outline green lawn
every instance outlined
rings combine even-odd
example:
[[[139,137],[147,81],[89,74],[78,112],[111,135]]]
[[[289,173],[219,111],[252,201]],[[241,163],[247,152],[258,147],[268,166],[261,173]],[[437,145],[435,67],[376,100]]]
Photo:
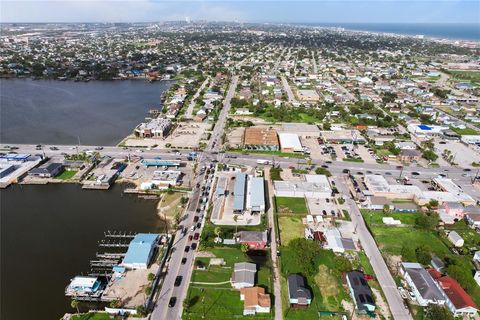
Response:
[[[252,260],[248,255],[244,254],[238,246],[233,247],[221,247],[206,249],[218,258],[223,258],[226,264],[224,266],[208,266],[209,259],[211,258],[198,258],[195,260],[201,260],[209,267],[205,270],[194,270],[192,274],[191,282],[187,295],[186,301],[187,306],[183,315],[183,319],[214,319],[243,318],[243,301],[240,301],[240,296],[238,291],[233,289],[230,283],[215,285],[196,284],[192,282],[207,282],[212,283],[229,281],[232,275],[234,264],[238,262],[252,262],[256,263],[258,268],[256,280],[256,285],[265,288],[267,293],[272,293],[272,282],[270,254],[267,250],[266,259],[261,264],[259,260]],[[259,319],[271,319],[273,314],[261,314],[253,317]],[[275,297],[271,296],[272,302]]]
[[[61,174],[56,177],[56,179],[64,180],[68,180],[72,178],[78,171],[74,170],[64,170]]]
[[[282,277],[282,296],[284,311],[284,319],[296,319],[300,320],[307,319],[318,319],[318,311],[342,311],[341,302],[344,299],[349,301],[350,297],[342,285],[342,276],[336,269],[334,261],[335,254],[329,250],[322,250],[320,254],[315,261],[319,271],[315,276],[306,278],[306,285],[312,289],[312,303],[308,308],[296,310],[289,308],[286,286],[287,284],[286,280],[287,276],[293,273],[299,273],[300,271],[298,264],[295,260],[295,254],[289,248],[282,246],[280,262]]]
[[[446,226],[446,229],[453,230],[454,230],[463,238],[465,242],[464,247],[468,248],[469,247],[476,247],[480,246],[480,234],[476,232],[468,226],[464,220],[460,220],[453,225]]]
[[[88,313],[79,315],[75,315],[70,318],[73,320],[107,320],[114,319],[114,317],[109,315],[109,314],[102,312],[103,313],[97,312],[92,312]]]
[[[290,153],[278,151],[274,151],[256,150],[250,150],[244,149],[246,150],[239,150],[242,152],[246,152],[250,154],[258,154],[265,155],[267,160],[271,160],[272,159],[267,157],[270,156],[285,157],[292,158],[301,158],[302,160],[306,156],[302,153],[297,153],[299,152],[294,153]],[[234,150],[229,150],[232,152],[237,152]]]
[[[402,227],[376,226],[374,225],[369,228],[372,231],[381,251],[385,252],[392,255],[400,255],[401,253],[402,246],[407,245],[407,246],[412,245],[419,246],[424,245],[430,247],[434,253],[440,256],[444,256],[450,253],[446,245],[436,236],[434,232],[417,229],[413,227]]]
[[[296,238],[302,238],[304,235],[304,226],[300,217],[284,216],[282,217],[278,217],[278,221],[280,230],[280,239],[283,246],[286,246],[292,240]]]
[[[478,135],[479,133],[479,131],[469,128],[468,127],[464,129],[454,128],[455,127],[450,127],[450,129],[460,135]]]
[[[385,226],[382,220],[383,217],[391,217],[402,222],[402,224],[414,225],[416,219],[421,213],[398,213],[392,212],[385,214],[381,211],[361,210],[363,216],[366,222],[370,225],[378,225]],[[395,228],[393,225],[391,228]]]
[[[287,197],[275,197],[276,211],[280,214],[284,213],[301,214],[307,214],[308,212],[306,205],[305,199],[302,197],[303,198]]]
[[[446,73],[448,73],[452,79],[460,81],[469,81],[475,83],[480,83],[480,72],[476,71],[462,71],[450,70]]]

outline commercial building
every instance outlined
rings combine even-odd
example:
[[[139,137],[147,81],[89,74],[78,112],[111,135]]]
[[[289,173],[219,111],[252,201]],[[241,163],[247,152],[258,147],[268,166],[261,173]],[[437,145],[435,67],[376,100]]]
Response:
[[[365,140],[361,134],[358,130],[331,130],[329,131],[321,131],[321,138],[324,143],[339,144],[365,144]]]
[[[143,158],[142,163],[145,167],[173,167],[178,168],[179,166],[180,168],[181,162],[180,160],[171,160],[151,159],[144,159]]]
[[[172,126],[170,119],[162,118],[154,118],[147,122],[141,123],[135,128],[134,132],[137,137],[150,138],[163,138],[167,137],[169,133]]]
[[[293,133],[278,133],[279,138],[280,142],[281,151],[284,152],[303,152],[303,148],[298,135]]]
[[[270,127],[251,127],[245,129],[244,140],[244,147],[247,149],[259,150],[278,151],[279,149],[279,143],[278,139],[277,132],[274,128]]]
[[[263,177],[253,177],[248,180],[248,188],[246,207],[247,210],[253,213],[265,213],[265,198],[264,181]]]
[[[265,289],[260,287],[253,287],[249,288],[240,288],[240,300],[244,302],[244,306],[243,315],[254,315],[257,313],[269,313],[271,306],[271,302],[269,294],[265,294]]]
[[[147,269],[153,256],[157,242],[158,242],[159,236],[158,234],[154,234],[138,233],[130,243],[126,254],[121,264],[124,267],[130,269]]]
[[[172,186],[177,185],[179,181],[182,174],[182,172],[180,171],[170,170],[166,170],[164,171],[154,171],[153,176],[151,182],[156,185],[159,186],[168,186],[168,185]]]
[[[399,154],[398,156],[398,160],[402,162],[409,163],[413,162],[417,162],[420,160],[421,156],[421,152],[417,150],[413,149],[402,149]]]
[[[281,128],[279,131],[283,133],[293,133],[303,138],[316,138],[320,137],[320,131],[317,125],[301,123],[283,123]]]
[[[425,270],[421,264],[417,263],[401,263],[401,267],[400,271],[402,275],[408,284],[414,294],[417,301],[420,306],[426,306],[430,304],[437,304],[442,305],[445,303],[445,299],[438,285],[434,280],[430,274]]]
[[[445,202],[458,202],[467,205],[475,204],[475,200],[456,185],[451,179],[445,178],[433,178],[431,182],[443,191],[422,191],[418,186],[410,185],[390,184],[383,176],[379,175],[368,174],[364,176],[363,180],[368,190],[363,191],[365,196],[376,196],[385,197],[389,199],[406,199],[415,201],[419,205],[425,205],[432,199],[437,200],[441,205]]]
[[[356,311],[361,314],[373,314],[376,308],[374,300],[372,291],[365,279],[365,276],[363,272],[354,270],[347,273],[346,278],[351,297],[354,303]]]
[[[410,133],[414,134],[419,137],[423,137],[436,136],[441,135],[444,131],[449,129],[448,127],[433,125],[428,125],[422,124],[418,125],[414,124],[407,125],[407,129]]]
[[[466,144],[480,144],[480,135],[462,135],[460,139],[462,139],[460,140]]]
[[[288,276],[287,280],[288,284],[287,288],[288,290],[289,303],[291,307],[298,308],[306,307],[311,304],[312,295],[309,289],[305,285],[304,279],[301,275],[297,274],[293,274]]]
[[[44,178],[52,178],[56,176],[61,173],[64,169],[64,167],[62,163],[55,163],[51,162],[53,163],[47,163],[39,167],[35,168],[34,168],[28,172],[28,175],[33,176]]]
[[[246,262],[239,263],[234,263],[234,272],[231,281],[232,285],[235,289],[239,289],[251,287],[255,286],[255,276],[257,269],[255,264]]]
[[[234,197],[233,211],[236,213],[243,213],[245,209],[246,191],[247,174],[243,173],[238,173],[235,177],[235,182],[233,195]]]
[[[319,198],[327,198],[331,196],[332,190],[328,181],[327,177],[324,175],[305,175],[306,181],[274,181],[275,196],[280,197],[296,197]]]

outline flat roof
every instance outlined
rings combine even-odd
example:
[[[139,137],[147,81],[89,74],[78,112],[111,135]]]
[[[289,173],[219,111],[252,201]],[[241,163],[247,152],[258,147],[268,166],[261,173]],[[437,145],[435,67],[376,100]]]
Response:
[[[293,133],[284,133],[284,132],[278,134],[281,148],[285,148],[292,149],[295,151],[302,151],[303,149],[299,138],[297,134]]]
[[[250,190],[250,206],[253,208],[265,208],[265,202],[264,183],[264,179],[261,177],[254,177],[251,179]]]
[[[312,194],[319,192],[324,193],[326,192],[331,193],[331,187],[327,184],[313,182],[303,181],[274,181],[274,187],[276,191],[290,191],[306,193],[306,197],[310,192],[311,196],[315,196]]]
[[[236,175],[234,187],[234,204],[233,209],[236,211],[243,211],[245,207],[245,195],[246,181],[247,175],[244,173],[238,173]]]
[[[244,142],[245,145],[252,145],[279,146],[278,136],[277,138],[277,132],[274,128],[270,127],[251,127],[245,129]]]
[[[282,132],[298,133],[302,133],[309,132],[319,134],[320,130],[317,125],[301,123],[283,123],[282,126]]]

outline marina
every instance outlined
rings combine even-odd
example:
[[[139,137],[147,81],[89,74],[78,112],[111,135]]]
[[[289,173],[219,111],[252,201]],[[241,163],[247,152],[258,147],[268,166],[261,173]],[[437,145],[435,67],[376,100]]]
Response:
[[[2,249],[1,258],[4,262],[1,269],[2,291],[7,293],[2,299],[2,315],[7,319],[28,319],[32,317],[31,310],[35,310],[36,319],[58,319],[66,312],[72,312],[69,299],[64,296],[65,287],[76,274],[91,277],[98,277],[106,280],[111,274],[111,269],[97,267],[91,270],[90,261],[121,260],[127,248],[117,249],[108,248],[100,250],[98,241],[107,237],[113,242],[123,238],[127,243],[130,236],[139,231],[159,233],[164,232],[164,226],[156,213],[156,201],[139,199],[135,196],[123,195],[123,185],[115,184],[110,190],[103,192],[85,191],[77,184],[50,184],[46,185],[14,185],[0,191],[1,235]],[[34,281],[24,275],[31,274],[31,261],[42,261],[42,264],[34,264],[37,276]],[[29,308],[24,308],[26,295],[37,297],[29,303]],[[47,287],[51,294],[47,295],[37,294]],[[114,237],[119,234],[118,230],[123,230],[125,238]]]

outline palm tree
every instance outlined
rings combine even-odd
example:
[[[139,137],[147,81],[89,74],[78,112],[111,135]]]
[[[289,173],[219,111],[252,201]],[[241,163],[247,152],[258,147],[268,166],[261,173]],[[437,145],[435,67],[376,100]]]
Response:
[[[215,226],[214,233],[218,239],[219,237],[220,239],[221,229],[221,228],[217,226],[216,228]]]
[[[71,307],[76,309],[77,313],[81,313],[79,311],[78,301],[76,299],[72,299],[71,303]]]

